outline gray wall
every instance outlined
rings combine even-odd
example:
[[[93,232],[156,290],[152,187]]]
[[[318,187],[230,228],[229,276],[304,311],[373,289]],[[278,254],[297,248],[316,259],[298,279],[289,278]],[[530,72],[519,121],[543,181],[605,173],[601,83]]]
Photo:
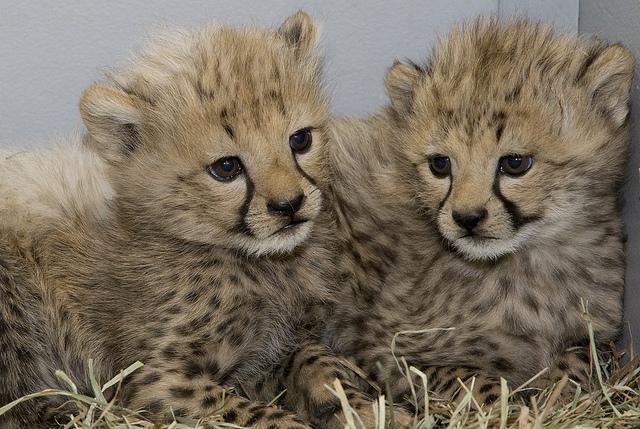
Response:
[[[636,350],[640,347],[640,190],[640,177],[639,173],[640,161],[640,96],[640,63],[636,67],[636,74],[632,92],[632,107],[631,118],[633,142],[626,184],[624,217],[628,239],[626,247],[627,267],[625,306],[628,324],[625,328],[625,343],[629,345],[632,332]],[[640,61],[640,0],[580,0],[579,27],[580,31],[597,34],[611,41],[620,41],[633,51],[636,58]]]
[[[102,70],[125,59],[129,51],[139,45],[144,35],[156,25],[163,23],[186,25],[216,19],[234,24],[276,24],[299,8],[306,10],[323,24],[324,46],[327,56],[327,80],[334,102],[334,112],[341,114],[366,114],[386,101],[382,83],[385,70],[395,58],[425,59],[437,33],[443,33],[452,22],[484,13],[529,13],[536,18],[551,19],[564,28],[577,29],[577,0],[516,1],[512,0],[332,0],[312,1],[276,0],[266,1],[244,0],[163,0],[159,1],[93,0],[24,1],[0,0],[0,132],[0,145],[42,144],[49,136],[66,134],[81,126],[76,103],[83,89],[100,77]]]
[[[0,0],[0,142],[0,146],[44,145],[50,137],[67,134],[82,128],[77,107],[78,96],[91,82],[100,78],[102,70],[124,60],[130,50],[140,45],[144,35],[156,25],[163,23],[187,25],[214,19],[236,24],[274,25],[299,8],[307,10],[323,25],[323,43],[327,58],[327,79],[333,100],[333,110],[339,114],[367,114],[386,101],[382,83],[385,70],[395,58],[425,59],[437,34],[445,32],[450,23],[480,14],[527,15],[537,19],[553,21],[561,29],[576,31],[579,22],[581,31],[601,34],[606,39],[624,41],[640,59],[640,0],[429,0],[333,0],[311,1],[278,0],[264,1],[240,0],[169,0],[137,2],[118,0],[107,1],[93,0],[24,1]],[[640,251],[640,211],[638,163],[640,154],[636,145],[628,176],[625,216],[630,239],[628,244],[627,319],[631,321],[636,337],[640,337]],[[640,125],[640,79],[636,79],[634,121]],[[635,142],[639,128],[635,127]]]

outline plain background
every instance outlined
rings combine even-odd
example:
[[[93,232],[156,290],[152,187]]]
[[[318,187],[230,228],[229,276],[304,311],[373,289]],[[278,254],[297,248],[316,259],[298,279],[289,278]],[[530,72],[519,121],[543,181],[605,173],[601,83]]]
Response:
[[[147,33],[162,24],[190,25],[214,19],[233,24],[278,25],[286,16],[302,8],[322,24],[323,44],[327,59],[326,76],[335,114],[367,115],[386,102],[383,84],[384,71],[397,58],[425,61],[438,34],[444,34],[451,23],[483,14],[522,15],[553,22],[561,30],[596,33],[611,41],[623,41],[640,58],[640,0],[424,0],[325,0],[319,1],[269,0],[182,0],[130,1],[70,0],[24,1],[0,0],[0,142],[0,146],[43,146],[52,138],[82,131],[77,105],[82,90],[100,77],[106,68],[123,63],[129,52],[142,44]],[[625,217],[629,239],[627,247],[628,262],[626,316],[637,340],[640,340],[640,268],[640,213],[638,165],[640,154],[636,143],[627,181]],[[633,89],[636,106],[640,106],[637,78]],[[633,114],[634,123],[640,123],[637,108]],[[634,127],[634,142],[638,142],[638,128]]]

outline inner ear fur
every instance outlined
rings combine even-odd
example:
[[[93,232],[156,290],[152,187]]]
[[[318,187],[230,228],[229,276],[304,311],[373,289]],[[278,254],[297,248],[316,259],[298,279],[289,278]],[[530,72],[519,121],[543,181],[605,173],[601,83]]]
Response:
[[[630,91],[634,72],[635,62],[634,57],[628,49],[618,43],[604,48],[591,62],[584,73],[582,80],[585,85],[595,107],[609,117],[616,126],[624,125],[629,112]]]
[[[81,116],[91,138],[90,145],[104,159],[112,163],[118,162],[137,150],[140,143],[140,135],[142,123],[142,114],[140,110],[140,101],[118,88],[96,83],[83,92],[80,102],[80,110]]]

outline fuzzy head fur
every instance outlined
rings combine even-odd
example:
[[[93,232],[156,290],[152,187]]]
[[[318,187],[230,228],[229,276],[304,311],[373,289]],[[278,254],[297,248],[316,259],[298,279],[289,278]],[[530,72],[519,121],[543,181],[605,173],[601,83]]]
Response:
[[[88,143],[107,163],[121,214],[135,227],[150,225],[180,239],[223,246],[253,254],[288,252],[307,238],[323,205],[323,129],[328,115],[326,99],[321,92],[321,62],[314,52],[318,32],[306,13],[299,12],[286,20],[277,31],[254,29],[237,29],[211,24],[192,31],[171,32],[171,37],[160,40],[134,59],[128,68],[112,73],[110,83],[94,85],[84,93],[81,102],[81,113],[89,134]],[[231,181],[217,181],[207,170],[208,166],[225,157],[236,157],[241,165],[241,173]],[[305,197],[294,220],[307,221],[292,226],[293,217],[273,213],[268,206],[269,201],[288,201],[301,194]],[[312,146],[304,153],[294,154],[289,146],[289,137],[301,128],[311,130]]]
[[[627,49],[619,45],[608,45],[590,38],[558,37],[548,26],[517,22],[506,25],[493,20],[481,20],[454,29],[445,40],[438,43],[430,66],[397,63],[389,70],[386,83],[397,122],[399,149],[412,167],[408,178],[425,216],[436,225],[441,235],[462,256],[470,260],[494,260],[523,248],[570,239],[573,227],[617,215],[615,207],[627,157],[629,94],[635,61]],[[512,155],[532,157],[531,169],[515,177],[501,171],[501,160]],[[447,157],[450,167],[450,174],[436,175],[429,166],[435,157]],[[469,213],[480,213],[478,225],[469,230],[454,219]]]

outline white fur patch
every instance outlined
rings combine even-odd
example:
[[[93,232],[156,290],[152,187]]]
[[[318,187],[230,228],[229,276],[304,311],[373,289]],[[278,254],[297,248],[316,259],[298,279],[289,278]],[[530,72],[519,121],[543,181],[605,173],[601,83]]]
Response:
[[[3,149],[0,153],[0,218],[3,227],[7,227],[21,233],[31,233],[40,226],[44,226],[79,213],[95,217],[105,217],[108,211],[108,201],[113,197],[113,191],[105,176],[103,162],[94,154],[82,147],[81,139],[76,137],[47,149]]]

